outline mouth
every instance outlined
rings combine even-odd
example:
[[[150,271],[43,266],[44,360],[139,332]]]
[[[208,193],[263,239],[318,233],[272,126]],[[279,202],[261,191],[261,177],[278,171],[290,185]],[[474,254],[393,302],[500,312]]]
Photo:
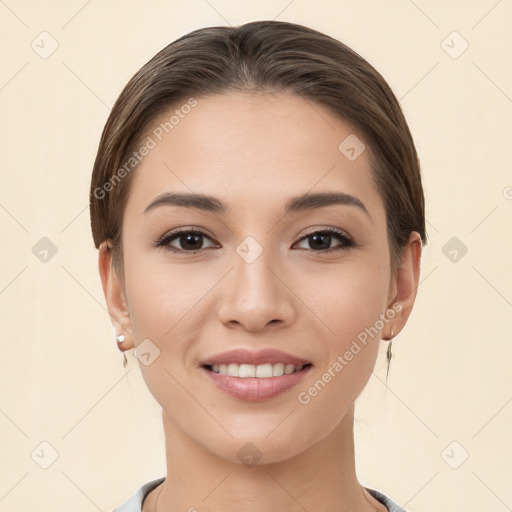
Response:
[[[209,382],[214,388],[235,399],[250,402],[259,402],[271,400],[296,386],[310,373],[313,367],[312,363],[306,363],[298,365],[283,362],[258,364],[232,363],[206,364],[199,367]]]
[[[220,390],[230,396],[245,401],[260,401],[269,400],[289,390],[298,384],[311,372],[313,365],[310,361],[282,351],[267,347],[256,351],[243,348],[234,349],[208,357],[199,363],[199,368],[205,377],[207,382],[214,385],[216,389]]]

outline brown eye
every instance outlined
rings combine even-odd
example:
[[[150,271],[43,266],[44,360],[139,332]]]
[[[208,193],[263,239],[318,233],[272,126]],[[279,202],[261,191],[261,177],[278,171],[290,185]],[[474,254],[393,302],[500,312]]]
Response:
[[[167,234],[158,241],[154,246],[159,247],[165,247],[174,252],[192,253],[200,252],[203,248],[204,239],[211,240],[206,234],[200,231],[186,229]],[[177,241],[177,244],[173,245],[171,244]]]
[[[332,252],[341,250],[345,250],[355,245],[352,239],[347,236],[342,232],[333,228],[329,228],[321,230],[309,234],[302,238],[301,241],[308,241],[310,248],[305,249],[312,252]],[[331,243],[337,239],[342,243],[336,247],[331,247]]]
[[[164,247],[173,252],[187,254],[194,254],[216,246],[213,242],[208,248],[203,246],[204,242],[211,239],[206,233],[188,228],[179,230],[166,234],[153,245],[156,247]],[[352,238],[346,235],[340,230],[333,228],[328,228],[310,233],[302,238],[299,243],[307,242],[309,246],[304,248],[306,251],[319,253],[334,252],[342,250],[346,250],[356,245]],[[337,246],[332,247],[332,243],[338,240]]]

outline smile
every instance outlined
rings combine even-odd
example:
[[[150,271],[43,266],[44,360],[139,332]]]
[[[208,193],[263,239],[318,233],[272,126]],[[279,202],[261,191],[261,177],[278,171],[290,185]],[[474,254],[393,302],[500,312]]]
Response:
[[[310,362],[299,366],[281,363],[255,365],[230,363],[231,364],[206,365],[199,368],[210,384],[230,397],[249,402],[258,402],[270,400],[297,386],[312,370],[313,366]]]
[[[227,375],[232,377],[245,378],[255,378],[262,379],[275,377],[279,377],[301,371],[305,365],[301,365],[297,366],[292,364],[278,363],[272,364],[270,363],[257,365],[232,363],[228,364],[218,364],[206,366],[208,369],[215,373],[222,375]]]

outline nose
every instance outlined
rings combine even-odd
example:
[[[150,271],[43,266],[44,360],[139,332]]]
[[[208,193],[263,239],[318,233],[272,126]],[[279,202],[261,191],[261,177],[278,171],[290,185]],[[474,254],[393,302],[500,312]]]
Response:
[[[286,284],[286,280],[279,267],[271,257],[270,252],[264,250],[256,260],[249,263],[236,253],[234,255],[232,269],[223,281],[221,291],[219,289],[218,318],[226,327],[255,332],[267,329],[282,328],[292,323],[295,317],[295,308],[293,302],[294,294]]]

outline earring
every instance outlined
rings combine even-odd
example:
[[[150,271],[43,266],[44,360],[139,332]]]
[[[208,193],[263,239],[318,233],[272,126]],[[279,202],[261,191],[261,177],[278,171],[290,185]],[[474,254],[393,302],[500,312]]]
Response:
[[[125,341],[125,337],[122,333],[121,335],[118,335],[117,338],[116,338],[119,345],[123,343]],[[124,350],[123,353],[123,366],[126,367],[127,365],[127,360],[126,355]]]
[[[387,361],[387,375],[388,377],[390,362],[391,362],[392,354],[392,341],[394,336],[393,331],[393,329],[391,329],[391,335],[389,340],[389,344],[388,344],[386,357]]]

